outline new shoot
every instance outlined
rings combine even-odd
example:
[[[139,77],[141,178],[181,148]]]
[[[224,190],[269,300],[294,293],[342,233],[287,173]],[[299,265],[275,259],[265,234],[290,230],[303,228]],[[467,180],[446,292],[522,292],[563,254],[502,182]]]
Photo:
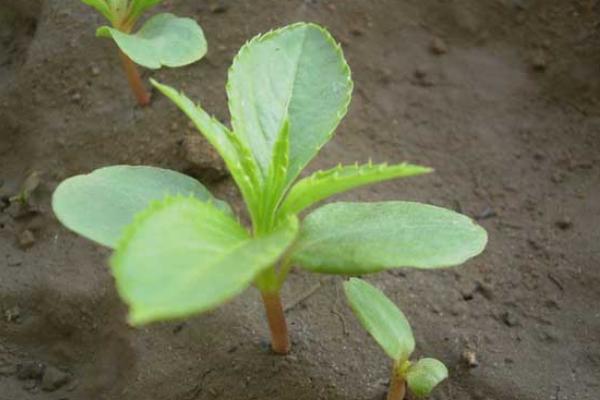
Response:
[[[410,324],[400,309],[381,291],[365,281],[357,278],[352,278],[344,283],[344,291],[352,310],[362,325],[392,360],[392,369],[387,400],[403,400],[406,393],[406,387],[416,397],[428,396],[433,389],[442,381],[448,377],[448,371],[443,363],[433,358],[423,358],[415,362],[409,359],[415,348],[415,342]]]

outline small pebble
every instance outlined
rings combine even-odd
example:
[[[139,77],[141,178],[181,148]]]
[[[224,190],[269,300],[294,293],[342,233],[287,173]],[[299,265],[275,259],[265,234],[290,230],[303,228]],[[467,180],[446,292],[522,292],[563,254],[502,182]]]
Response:
[[[52,366],[46,368],[41,381],[41,386],[44,391],[55,391],[69,382],[70,378],[69,374],[62,371]]]
[[[469,367],[470,368],[474,368],[478,366],[479,364],[477,357],[475,352],[470,350],[465,350],[462,354],[461,358],[465,365]]]
[[[430,47],[430,49],[433,54],[440,55],[447,54],[448,50],[447,46],[444,40],[438,37],[435,37],[432,41]]]
[[[508,327],[513,327],[518,326],[519,322],[516,316],[512,313],[508,311],[504,312],[501,316],[501,318],[505,325],[510,326]]]
[[[93,76],[98,76],[100,73],[100,68],[94,65],[94,66],[91,67],[91,72]]]
[[[31,247],[35,243],[36,239],[32,231],[31,231],[27,229],[22,232],[18,237],[18,242],[21,249],[26,249]]]
[[[534,70],[540,72],[544,72],[547,68],[547,58],[545,54],[542,50],[538,50],[533,54],[532,59],[532,65]]]
[[[563,217],[555,222],[556,227],[562,230],[566,230],[570,229],[573,225],[572,221],[567,217]]]
[[[228,8],[224,2],[220,1],[217,2],[211,5],[210,9],[212,13],[219,14],[220,14],[224,13],[228,11]]]
[[[21,314],[20,308],[17,306],[15,306],[5,311],[4,315],[7,322],[11,322],[15,323],[19,321]]]
[[[40,379],[43,374],[45,369],[45,365],[41,363],[37,362],[28,362],[18,366],[17,378],[20,380],[33,379]]]

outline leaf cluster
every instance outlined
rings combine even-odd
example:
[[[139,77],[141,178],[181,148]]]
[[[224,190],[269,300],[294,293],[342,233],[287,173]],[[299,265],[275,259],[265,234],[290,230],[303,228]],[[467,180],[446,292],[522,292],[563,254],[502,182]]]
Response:
[[[481,252],[486,244],[486,232],[466,217],[449,210],[417,203],[396,201],[373,203],[332,203],[314,210],[302,221],[299,214],[330,196],[367,184],[428,173],[431,169],[406,163],[394,165],[367,163],[363,165],[337,166],[299,179],[300,173],[330,139],[348,109],[353,85],[349,69],[340,47],[326,30],[314,24],[298,23],[257,36],[242,47],[230,68],[227,86],[231,128],[214,118],[199,105],[169,86],[153,81],[153,85],[182,110],[223,158],[244,199],[252,226],[247,230],[224,203],[215,200],[201,184],[176,172],[147,167],[113,166],[68,179],[57,188],[53,201],[55,213],[68,228],[116,250],[110,262],[120,293],[130,307],[130,320],[135,323],[183,317],[210,309],[228,300],[253,283],[263,292],[278,292],[291,265],[322,273],[363,274],[398,267],[434,268],[458,265]]]

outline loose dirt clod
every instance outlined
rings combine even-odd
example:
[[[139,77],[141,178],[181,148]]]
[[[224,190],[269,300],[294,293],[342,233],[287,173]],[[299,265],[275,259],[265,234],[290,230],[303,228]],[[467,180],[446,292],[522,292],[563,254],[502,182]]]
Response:
[[[431,52],[436,55],[442,55],[447,53],[448,49],[447,45],[444,40],[438,37],[435,37],[432,41],[430,47]]]
[[[513,327],[518,326],[519,322],[516,316],[512,313],[508,311],[504,312],[501,316],[501,318],[505,325],[510,326],[508,327]]]
[[[196,134],[186,135],[183,140],[182,146],[184,157],[188,164],[184,170],[190,175],[197,178],[202,181],[217,181],[225,178],[228,174],[225,164],[213,147],[201,136]]]
[[[52,366],[48,366],[45,370],[42,379],[41,386],[44,391],[54,391],[58,389],[68,383],[70,379],[70,375]]]
[[[19,307],[17,305],[6,310],[4,313],[5,320],[8,322],[12,322],[14,323],[19,322],[21,316],[21,312]]]
[[[562,218],[556,221],[555,223],[556,227],[557,227],[562,230],[566,230],[570,229],[573,225],[573,224],[569,217],[562,217]]]
[[[21,380],[34,379],[41,379],[43,375],[45,368],[45,364],[38,362],[28,362],[18,366],[17,378]]]
[[[29,248],[32,247],[36,240],[35,236],[32,231],[31,231],[27,229],[25,230],[19,234],[18,239],[18,243],[20,247],[20,248],[24,250]]]
[[[461,358],[463,362],[466,366],[470,368],[474,368],[478,366],[479,364],[476,353],[473,351],[469,350],[465,350],[462,354]]]

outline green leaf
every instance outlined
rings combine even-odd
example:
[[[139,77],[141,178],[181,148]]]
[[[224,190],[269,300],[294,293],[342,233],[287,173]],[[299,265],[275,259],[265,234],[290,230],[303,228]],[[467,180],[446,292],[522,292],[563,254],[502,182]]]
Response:
[[[134,20],[138,18],[142,13],[151,8],[163,1],[161,0],[132,0],[130,8],[129,16]]]
[[[211,204],[192,198],[177,197],[155,203],[137,217],[134,223],[130,225],[111,260],[111,264],[119,292],[130,307],[130,320],[134,325],[153,321],[184,317],[196,313],[209,310],[232,298],[247,288],[259,273],[273,265],[293,240],[299,225],[295,217],[287,219],[274,233],[253,239],[242,226],[230,216],[217,209]]]
[[[112,11],[111,10],[108,4],[103,0],[80,0],[84,3],[92,7],[102,14],[104,17],[110,21],[112,21],[113,17]]]
[[[333,195],[361,186],[377,182],[403,177],[407,177],[429,173],[433,169],[405,163],[389,166],[385,164],[374,165],[370,163],[366,165],[341,166],[325,171],[319,171],[310,176],[299,181],[293,186],[281,207],[281,214],[296,214],[315,203]]]
[[[192,195],[202,201],[215,202],[218,208],[230,212],[226,203],[215,200],[205,187],[197,181],[187,176],[171,170],[141,166],[111,166],[98,169],[89,174],[75,176],[67,179],[58,186],[53,195],[52,204],[54,212],[63,225],[82,236],[108,247],[115,247],[125,226],[132,222],[134,215],[146,208],[151,201],[163,199],[166,195]]]
[[[207,46],[202,29],[192,18],[179,18],[172,14],[165,13],[156,15],[149,19],[136,34],[128,34],[107,26],[100,27],[97,31],[98,36],[113,38],[121,50],[131,59],[138,64],[151,69],[158,69],[162,66],[173,67],[178,67],[190,64],[200,59],[206,54]]]
[[[352,203],[340,202],[327,205],[316,210],[307,216],[303,224],[292,258],[295,263],[314,272],[338,274],[362,274],[397,267],[432,268],[446,267],[458,265],[482,252],[487,242],[487,235],[484,229],[477,225],[469,218],[455,212],[434,206],[410,202]]]
[[[424,358],[411,365],[406,374],[406,378],[407,384],[411,392],[416,396],[421,397],[428,396],[437,385],[448,377],[448,371],[445,365],[441,362],[432,358]]]
[[[228,168],[241,191],[251,212],[258,207],[259,190],[261,186],[262,178],[251,153],[228,128],[212,117],[198,105],[196,105],[182,93],[178,93],[175,89],[151,79],[151,84],[170,99],[190,118],[197,128],[215,148],[224,160]]]
[[[297,23],[256,37],[241,48],[230,69],[227,89],[233,129],[252,151],[262,172],[266,175],[270,167],[275,143],[285,119],[289,117],[290,131],[290,165],[285,183],[290,184],[304,167],[331,137],[335,129],[345,114],[351,97],[352,85],[349,68],[344,58],[340,47],[326,30],[314,24]]]
[[[414,337],[408,320],[395,304],[381,291],[365,281],[357,278],[352,278],[344,283],[344,292],[353,311],[362,325],[388,355],[398,364],[408,360],[415,347]]]
[[[266,229],[275,222],[276,215],[275,211],[284,194],[289,161],[289,133],[290,129],[289,120],[285,119],[274,147],[273,157],[262,193],[262,198],[263,202],[259,220],[264,226],[260,227]]]

